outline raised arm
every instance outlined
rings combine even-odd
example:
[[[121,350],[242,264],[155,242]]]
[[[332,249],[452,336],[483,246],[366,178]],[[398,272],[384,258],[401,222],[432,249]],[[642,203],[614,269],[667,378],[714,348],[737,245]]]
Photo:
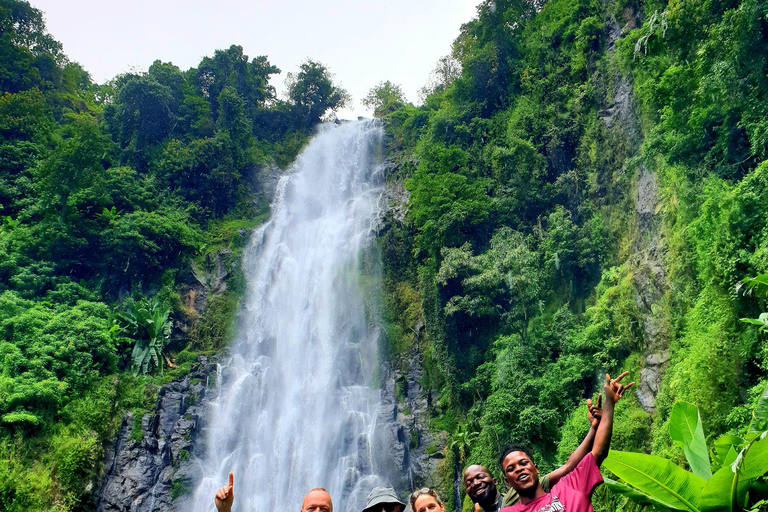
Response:
[[[625,372],[612,381],[610,377],[607,373],[604,388],[605,399],[602,411],[602,417],[595,436],[592,453],[598,466],[600,466],[603,460],[607,457],[610,447],[612,432],[614,411],[615,403],[620,400],[626,390],[635,384],[633,382],[625,386],[619,382],[629,373]]]
[[[564,476],[574,470],[579,463],[592,449],[595,437],[602,415],[601,402],[602,404],[602,395],[599,395],[597,405],[593,404],[591,399],[587,399],[588,418],[590,425],[590,429],[581,444],[571,454],[565,464],[548,474],[550,488],[556,484]]]

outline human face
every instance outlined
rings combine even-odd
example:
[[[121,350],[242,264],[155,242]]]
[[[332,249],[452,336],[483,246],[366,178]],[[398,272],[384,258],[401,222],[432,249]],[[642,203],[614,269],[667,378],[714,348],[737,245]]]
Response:
[[[435,497],[428,494],[423,494],[418,496],[413,504],[414,512],[444,512],[444,506],[438,503]]]
[[[518,451],[508,453],[504,458],[502,466],[506,482],[521,495],[529,494],[538,487],[539,481],[538,468],[528,456],[524,452]]]
[[[475,503],[481,503],[495,496],[497,487],[497,481],[491,476],[489,471],[484,466],[474,465],[469,467],[465,470],[464,477],[464,482],[465,490],[470,498]]]
[[[302,507],[301,512],[332,512],[333,509],[331,497],[327,492],[318,490],[311,491],[305,496]]]
[[[400,504],[396,503],[382,503],[370,509],[370,512],[401,512],[402,508]]]

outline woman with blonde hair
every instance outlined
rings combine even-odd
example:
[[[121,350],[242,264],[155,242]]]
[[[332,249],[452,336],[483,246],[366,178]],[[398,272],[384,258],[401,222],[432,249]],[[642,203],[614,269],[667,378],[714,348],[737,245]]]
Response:
[[[411,494],[410,501],[412,512],[444,512],[444,506],[437,493],[434,489],[426,488],[421,488]]]

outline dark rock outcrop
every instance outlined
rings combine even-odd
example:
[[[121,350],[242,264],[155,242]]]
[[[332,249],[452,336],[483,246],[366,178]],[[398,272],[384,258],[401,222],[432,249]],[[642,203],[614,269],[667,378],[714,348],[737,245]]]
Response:
[[[381,395],[382,401],[373,441],[374,451],[378,456],[375,462],[375,472],[385,478],[400,492],[409,491],[418,487],[439,485],[437,469],[444,459],[443,449],[448,436],[445,432],[435,433],[429,427],[429,410],[432,405],[432,391],[421,386],[422,370],[418,354],[414,352],[408,359],[408,368],[404,371],[398,369],[389,364],[383,364],[381,369],[384,380]]]
[[[172,382],[162,387],[159,391],[154,413],[144,415],[138,420],[130,413],[126,413],[114,442],[105,449],[106,457],[104,471],[99,487],[94,494],[97,512],[150,512],[171,510],[173,499],[196,485],[199,476],[194,466],[188,462],[195,450],[200,418],[202,410],[200,403],[207,393],[209,381],[215,376],[216,365],[201,357],[201,362],[181,380]],[[140,433],[134,431],[141,428]]]
[[[282,172],[280,168],[273,164],[262,164],[257,167],[257,170],[255,175],[260,190],[266,200],[270,203],[274,200],[275,194],[279,180],[282,175]]]

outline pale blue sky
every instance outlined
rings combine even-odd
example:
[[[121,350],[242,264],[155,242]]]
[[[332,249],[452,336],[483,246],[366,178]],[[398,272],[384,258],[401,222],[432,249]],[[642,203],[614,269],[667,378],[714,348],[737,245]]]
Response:
[[[282,92],[285,74],[296,69],[307,56],[323,63],[335,74],[337,79],[353,96],[355,106],[342,112],[341,118],[367,114],[360,101],[373,86],[385,79],[401,85],[409,100],[416,102],[418,90],[426,84],[430,72],[439,58],[448,54],[461,25],[475,16],[475,5],[481,0],[389,0],[373,2],[366,0],[288,0],[268,2],[260,0],[234,0],[223,2],[192,0],[133,0],[129,2],[102,0],[31,0],[32,5],[45,12],[47,26],[52,35],[63,43],[65,53],[86,68],[97,82],[103,82],[120,73],[135,69],[146,70],[155,59],[172,62],[183,69],[197,65],[203,56],[212,54],[214,50],[240,44],[248,56],[265,55],[284,72],[272,81]]]

